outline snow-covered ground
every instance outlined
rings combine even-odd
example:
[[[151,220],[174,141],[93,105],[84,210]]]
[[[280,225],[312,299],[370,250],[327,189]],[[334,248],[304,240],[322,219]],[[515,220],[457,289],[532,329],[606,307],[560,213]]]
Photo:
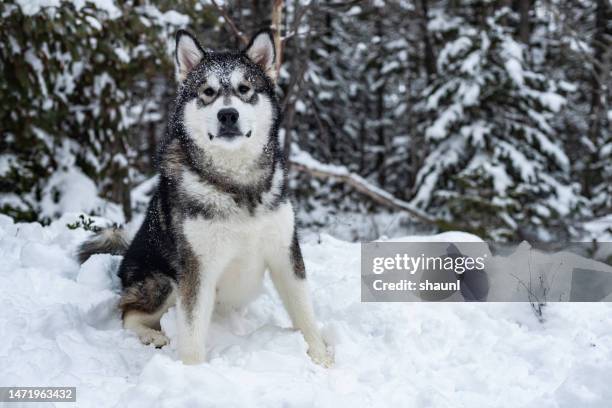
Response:
[[[122,329],[116,306],[119,287],[114,273],[121,258],[98,254],[80,267],[71,256],[77,244],[89,234],[82,230],[69,230],[65,225],[77,217],[68,215],[44,228],[37,224],[13,224],[11,219],[0,214],[0,386],[76,386],[78,407],[315,407],[609,407],[612,396],[609,379],[612,374],[612,307],[608,304],[548,304],[545,309],[545,322],[539,323],[527,303],[473,304],[393,303],[360,303],[360,244],[347,243],[325,235],[304,237],[303,248],[317,314],[327,341],[335,347],[336,365],[328,370],[313,364],[306,354],[306,345],[300,334],[290,329],[289,321],[272,286],[267,282],[263,295],[244,312],[225,317],[215,317],[208,348],[209,362],[199,366],[185,366],[178,360],[173,344],[160,350],[141,345],[135,336]],[[173,308],[161,319],[164,330],[175,341]]]

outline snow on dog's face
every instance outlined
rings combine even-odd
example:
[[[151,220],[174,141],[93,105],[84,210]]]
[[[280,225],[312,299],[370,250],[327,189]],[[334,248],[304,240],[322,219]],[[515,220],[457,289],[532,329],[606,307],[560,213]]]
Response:
[[[180,84],[179,97],[183,106],[183,122],[187,135],[193,139],[196,145],[217,158],[251,159],[258,158],[267,142],[277,115],[273,90],[275,55],[274,46],[270,32],[262,32],[254,37],[249,46],[242,52],[223,51],[219,52],[203,49],[194,37],[184,31],[178,31],[177,36],[176,58],[177,78]]]

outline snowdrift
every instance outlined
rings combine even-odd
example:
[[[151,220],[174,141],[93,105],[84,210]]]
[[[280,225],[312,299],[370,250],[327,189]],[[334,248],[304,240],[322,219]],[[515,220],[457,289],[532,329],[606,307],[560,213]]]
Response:
[[[334,407],[341,406],[364,407],[410,406],[421,407],[576,407],[605,407],[612,398],[608,380],[612,372],[612,309],[609,304],[548,304],[545,309],[545,322],[539,323],[527,303],[478,304],[360,303],[359,244],[340,241],[328,236],[305,236],[303,248],[317,315],[327,341],[335,347],[336,365],[328,370],[313,364],[306,354],[306,345],[300,334],[290,329],[289,321],[271,284],[267,281],[261,297],[243,311],[214,318],[208,349],[209,362],[199,366],[186,366],[178,361],[173,343],[160,350],[141,345],[135,336],[122,329],[117,308],[119,282],[114,274],[121,258],[97,254],[80,267],[73,258],[74,249],[89,234],[82,230],[70,230],[65,225],[77,218],[69,214],[45,228],[37,224],[14,224],[10,218],[0,215],[0,382],[4,386],[76,386],[78,407]],[[162,319],[163,328],[175,343],[175,312],[172,308]],[[453,234],[452,238],[477,239],[467,234]]]

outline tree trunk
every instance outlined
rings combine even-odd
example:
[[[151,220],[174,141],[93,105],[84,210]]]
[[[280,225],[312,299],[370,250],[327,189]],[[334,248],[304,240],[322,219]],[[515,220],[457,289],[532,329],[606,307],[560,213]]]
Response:
[[[529,14],[531,6],[531,0],[518,0],[518,10],[520,18],[519,27],[519,38],[524,44],[528,44],[530,39],[531,30],[529,18]]]
[[[593,55],[594,61],[591,76],[591,96],[589,118],[589,138],[595,146],[602,146],[605,142],[602,135],[604,123],[606,120],[606,88],[609,83],[610,73],[610,52],[606,46],[608,37],[612,34],[607,32],[608,0],[597,0],[595,14],[595,29],[592,41]],[[585,178],[584,193],[587,197],[591,197],[593,193],[593,189],[602,182],[602,176],[600,166],[599,148],[593,154],[587,169],[587,173]]]
[[[386,182],[386,176],[385,165],[387,154],[387,143],[384,124],[385,112],[385,103],[384,98],[386,85],[384,81],[379,85],[376,91],[376,101],[377,139],[377,144],[381,150],[378,154],[377,167],[379,184],[381,188],[385,188]],[[375,24],[376,30],[376,35],[383,39],[384,34],[381,19],[377,19]],[[382,70],[382,65],[377,68]]]
[[[273,31],[274,35],[274,43],[276,55],[275,66],[277,77],[277,79],[280,74],[280,68],[282,63],[283,53],[283,46],[281,38],[282,16],[283,0],[274,0],[273,5],[271,16],[271,27]]]
[[[419,24],[423,41],[424,51],[424,64],[427,75],[427,83],[430,84],[433,80],[436,73],[436,66],[435,57],[428,29],[429,16],[428,9],[428,0],[421,0],[420,4],[421,6],[421,15],[419,20]]]

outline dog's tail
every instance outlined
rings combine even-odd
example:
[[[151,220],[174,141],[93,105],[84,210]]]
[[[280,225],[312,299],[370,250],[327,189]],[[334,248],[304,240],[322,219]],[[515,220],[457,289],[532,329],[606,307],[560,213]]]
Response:
[[[124,229],[120,227],[114,226],[113,227],[105,228],[95,233],[96,234],[81,244],[77,253],[78,261],[82,264],[94,254],[102,254],[123,255],[129,247],[130,238]]]

